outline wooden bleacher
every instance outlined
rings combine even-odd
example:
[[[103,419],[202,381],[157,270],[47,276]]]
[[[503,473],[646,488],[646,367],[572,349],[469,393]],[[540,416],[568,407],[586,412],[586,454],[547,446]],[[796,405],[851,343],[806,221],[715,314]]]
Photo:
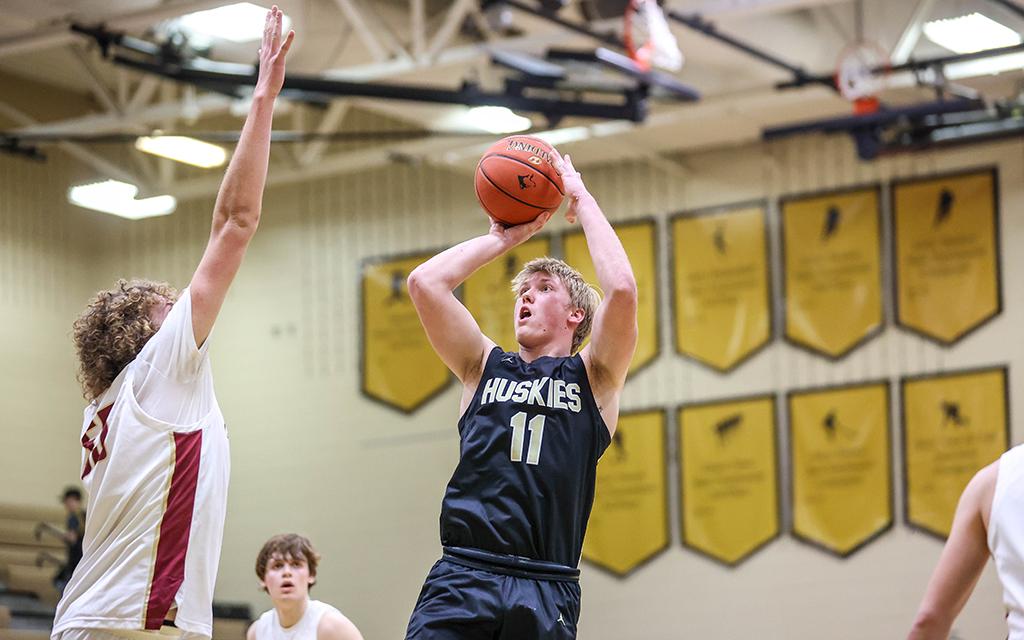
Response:
[[[52,584],[52,579],[56,571],[54,560],[58,563],[63,562],[66,556],[65,545],[59,534],[63,530],[64,510],[58,506],[51,507],[34,505],[0,504],[0,576],[9,591],[33,595],[41,601],[50,604],[56,604],[57,594]]]

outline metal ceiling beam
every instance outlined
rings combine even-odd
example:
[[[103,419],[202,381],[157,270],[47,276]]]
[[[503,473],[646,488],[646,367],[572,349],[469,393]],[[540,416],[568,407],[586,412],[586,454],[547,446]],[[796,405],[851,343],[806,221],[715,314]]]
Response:
[[[936,0],[919,0],[907,25],[890,54],[890,64],[902,64],[907,62],[920,39],[925,21],[931,13]]]
[[[59,148],[109,178],[113,178],[136,185],[143,189],[148,188],[149,184],[132,173],[102,157],[97,155],[80,144],[65,141],[58,143]],[[5,103],[0,102],[0,113],[22,126],[30,126],[36,124],[34,119],[17,109]]]
[[[131,30],[148,27],[157,22],[177,17],[184,14],[224,5],[223,0],[189,0],[172,4],[161,4],[153,8],[126,13],[112,14],[95,17],[96,22],[105,24],[108,28],[120,30]],[[0,58],[27,53],[33,51],[69,45],[79,40],[68,29],[72,20],[68,17],[60,24],[46,26],[10,36],[0,37]]]
[[[449,8],[441,25],[435,34],[425,52],[426,60],[433,60],[444,47],[448,45],[455,36],[463,22],[469,15],[471,10],[476,7],[476,0],[456,0]]]
[[[367,48],[374,60],[378,62],[386,61],[389,57],[383,46],[366,21],[358,7],[350,0],[333,0],[352,26],[356,34]]]

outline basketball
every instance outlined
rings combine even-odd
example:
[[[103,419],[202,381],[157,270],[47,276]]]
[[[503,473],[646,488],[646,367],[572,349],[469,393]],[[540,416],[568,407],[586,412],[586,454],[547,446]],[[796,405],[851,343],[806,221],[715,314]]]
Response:
[[[482,207],[494,218],[508,225],[516,225],[532,221],[543,212],[557,210],[565,196],[561,178],[552,161],[555,151],[549,144],[538,138],[527,136],[509,136],[497,142],[487,149],[477,166],[475,178],[475,193]]]

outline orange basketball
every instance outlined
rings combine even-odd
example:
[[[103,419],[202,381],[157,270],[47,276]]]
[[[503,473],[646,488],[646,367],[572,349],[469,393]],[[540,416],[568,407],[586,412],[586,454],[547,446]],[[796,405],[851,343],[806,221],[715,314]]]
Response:
[[[516,225],[532,221],[543,212],[556,210],[561,204],[564,197],[562,180],[551,160],[555,152],[549,144],[538,138],[529,136],[515,135],[503,139],[489,147],[478,164],[475,177],[475,191],[481,206],[494,218],[508,225]]]

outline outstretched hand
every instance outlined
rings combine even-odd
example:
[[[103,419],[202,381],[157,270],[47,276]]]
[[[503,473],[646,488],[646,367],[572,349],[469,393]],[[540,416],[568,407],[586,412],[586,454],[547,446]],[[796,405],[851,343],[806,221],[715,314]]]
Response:
[[[566,218],[568,222],[573,223],[576,221],[576,214],[575,205],[578,199],[588,193],[580,174],[574,167],[570,157],[567,153],[563,158],[556,150],[552,157],[552,162],[561,177],[565,194],[570,198],[570,203],[566,213]]]
[[[294,39],[295,33],[291,29],[282,42],[282,12],[275,4],[267,13],[259,55],[259,71],[255,90],[257,94],[262,94],[274,98],[280,93],[285,77],[285,59]]]
[[[489,234],[498,237],[505,245],[505,250],[510,249],[526,241],[540,230],[549,221],[554,212],[546,211],[538,216],[534,221],[511,226],[507,226],[492,217]]]

